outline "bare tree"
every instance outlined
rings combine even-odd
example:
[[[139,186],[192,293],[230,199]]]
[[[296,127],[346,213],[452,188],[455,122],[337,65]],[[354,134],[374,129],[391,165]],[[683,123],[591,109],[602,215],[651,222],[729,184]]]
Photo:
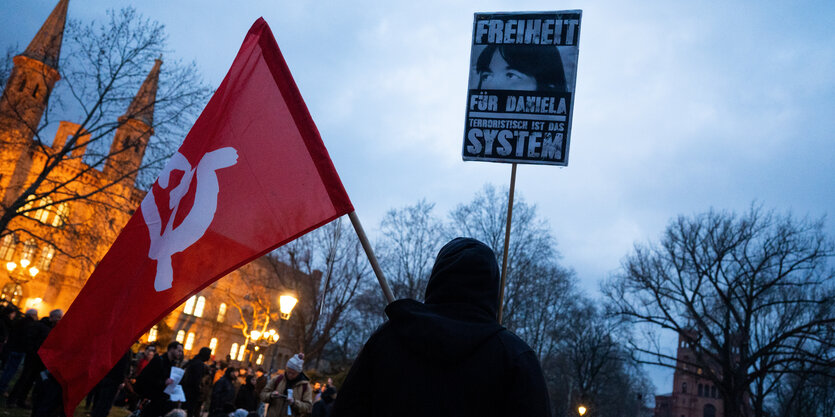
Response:
[[[556,248],[556,242],[547,223],[538,216],[535,206],[527,204],[522,196],[517,193],[514,203],[507,271],[504,307],[503,325],[515,332],[537,350],[541,360],[553,347],[553,342],[548,336],[548,332],[559,325],[566,316],[574,290],[574,273],[559,263],[560,255]],[[479,239],[492,248],[500,265],[503,251],[508,195],[506,191],[499,192],[491,185],[486,185],[469,203],[458,205],[449,215],[450,221],[446,230],[448,236],[465,236]]]
[[[231,327],[241,330],[241,335],[246,339],[242,351],[246,349],[251,340],[250,336],[255,331],[265,335],[269,329],[273,328],[279,319],[278,301],[274,295],[281,290],[281,282],[279,278],[270,267],[271,263],[267,258],[260,258],[240,268],[235,276],[234,284],[226,287],[224,299],[228,301],[237,313],[237,321]]]
[[[431,270],[437,253],[443,244],[443,226],[441,221],[433,215],[434,203],[430,203],[423,199],[413,205],[388,211],[381,223],[381,238],[376,245],[381,265],[390,284],[396,298],[409,298],[422,300]]]
[[[832,355],[819,355],[823,351],[831,351],[833,344],[831,326],[835,325],[835,280],[828,262],[834,255],[832,242],[824,235],[822,221],[798,220],[789,215],[778,215],[754,206],[743,215],[713,211],[691,217],[680,217],[670,222],[659,244],[636,245],[634,251],[623,261],[622,273],[610,280],[604,288],[612,313],[641,325],[650,333],[648,338],[633,340],[631,348],[641,362],[664,366],[693,374],[703,368],[702,378],[707,378],[717,386],[723,400],[725,416],[764,415],[765,398],[774,391],[782,375],[789,373],[801,362],[822,367],[833,367]],[[692,349],[693,358],[677,361],[676,355],[667,352],[657,340],[658,330],[672,331],[682,336]]]
[[[551,392],[552,408],[558,416],[574,416],[579,405],[587,407],[589,416],[642,416],[646,410],[646,400],[653,391],[638,364],[631,359],[620,339],[625,329],[623,322],[606,318],[593,304],[592,300],[577,296],[569,314],[561,320],[562,327],[553,329],[550,336],[556,340],[557,348],[543,360],[543,368]]]
[[[200,80],[194,64],[184,64],[175,60],[158,61],[166,52],[166,36],[162,25],[138,15],[132,8],[109,12],[107,21],[86,23],[72,21],[51,39],[56,55],[46,63],[29,66],[40,71],[20,70],[14,85],[5,84],[0,122],[0,145],[7,150],[14,150],[25,157],[18,161],[4,161],[5,166],[15,166],[15,172],[6,189],[0,210],[0,233],[51,244],[60,252],[90,261],[95,248],[77,246],[104,228],[85,225],[87,219],[68,215],[65,206],[70,203],[85,206],[94,216],[115,211],[130,215],[141,197],[134,186],[145,190],[184,137],[211,92]],[[54,142],[45,134],[53,132],[59,118],[72,120],[75,124],[61,124]],[[30,88],[32,94],[21,96],[20,92]],[[109,243],[115,235],[101,238]],[[62,53],[59,67],[57,54],[59,49]],[[20,62],[35,62],[25,56]],[[151,77],[158,77],[158,83],[152,82]]]
[[[338,333],[350,323],[345,318],[346,313],[360,290],[362,282],[370,281],[370,266],[358,239],[348,224],[344,224],[338,219],[280,248],[269,258],[276,271],[285,268],[305,274],[299,279],[287,280],[287,273],[278,274],[284,287],[291,289],[297,294],[302,305],[295,310],[289,322],[282,324],[285,329],[292,329],[292,342],[297,350],[305,353],[307,361],[318,367],[325,348]]]

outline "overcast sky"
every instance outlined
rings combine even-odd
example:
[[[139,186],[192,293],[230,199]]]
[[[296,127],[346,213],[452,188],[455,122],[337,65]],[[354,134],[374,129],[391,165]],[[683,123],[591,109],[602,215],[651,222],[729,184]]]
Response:
[[[486,183],[507,186],[511,165],[461,160],[473,12],[583,9],[583,16],[569,167],[519,165],[516,190],[550,222],[566,266],[573,268],[586,292],[596,297],[598,281],[614,273],[634,242],[656,240],[671,217],[717,209],[744,211],[755,199],[765,207],[816,218],[832,213],[835,200],[835,1],[618,2],[614,1],[367,1],[178,1],[148,0],[133,4],[141,14],[164,23],[170,36],[171,57],[196,62],[210,86],[219,85],[251,24],[262,15],[269,23],[361,219],[373,237],[385,212],[425,198],[435,203],[438,216],[470,198]],[[25,48],[57,0],[0,0],[0,43]],[[73,19],[102,19],[107,8],[132,4],[122,0],[70,0],[69,13]],[[835,221],[826,221],[829,236],[835,236]],[[667,379],[654,378],[657,384],[668,385]]]

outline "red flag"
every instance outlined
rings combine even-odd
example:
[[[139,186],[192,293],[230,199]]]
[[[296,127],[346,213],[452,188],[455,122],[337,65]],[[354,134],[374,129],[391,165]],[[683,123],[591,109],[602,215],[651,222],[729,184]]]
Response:
[[[354,210],[266,21],[258,19],[249,31],[230,70],[180,147],[92,275],[66,314],[38,351],[44,363],[62,386],[67,416],[141,335],[191,295],[244,264],[344,214]]]

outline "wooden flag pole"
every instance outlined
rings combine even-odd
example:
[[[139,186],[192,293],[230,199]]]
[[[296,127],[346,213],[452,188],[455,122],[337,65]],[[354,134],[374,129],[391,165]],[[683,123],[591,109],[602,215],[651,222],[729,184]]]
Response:
[[[370,262],[382,289],[388,304],[394,301],[394,297],[390,289],[372,249],[364,230],[354,210],[348,215],[351,221]]]
[[[497,318],[500,325],[502,321],[504,297],[506,281],[508,257],[512,215],[513,204],[515,187],[515,183],[517,164],[513,162],[512,168],[509,192],[507,214],[507,219],[502,262],[499,307],[498,316]]]

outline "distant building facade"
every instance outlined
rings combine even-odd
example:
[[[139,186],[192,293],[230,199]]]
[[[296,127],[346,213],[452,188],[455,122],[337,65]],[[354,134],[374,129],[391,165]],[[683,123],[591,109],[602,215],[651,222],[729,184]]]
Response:
[[[707,369],[703,367],[695,367],[691,365],[695,360],[690,339],[685,335],[680,335],[677,348],[677,364],[673,379],[673,391],[668,394],[655,396],[654,417],[724,417],[723,403],[715,385],[707,379],[701,376]]]
[[[52,197],[33,198],[24,208],[44,207],[13,219],[0,238],[0,260],[5,265],[18,265],[0,280],[0,297],[24,309],[36,308],[41,316],[56,308],[67,309],[78,294],[92,271],[92,267],[102,258],[145,195],[136,185],[136,170],[140,165],[153,130],[154,105],[162,60],[156,60],[125,114],[115,132],[110,154],[102,170],[91,169],[82,159],[86,150],[83,146],[73,150],[71,156],[50,173],[47,182],[52,184],[66,182],[65,193],[93,196],[52,204]],[[0,194],[4,211],[34,180],[50,156],[61,151],[68,138],[79,133],[80,125],[61,120],[52,144],[48,146],[33,138],[47,107],[52,90],[60,78],[58,67],[69,0],[60,0],[24,52],[14,58],[14,65],[0,100]],[[278,273],[265,261],[259,260],[210,285],[178,308],[142,337],[142,342],[180,340],[185,344],[187,356],[206,346],[211,347],[216,358],[257,362],[261,365],[280,364],[293,353],[279,344],[248,340],[240,327],[242,313],[247,316],[245,285],[239,283],[252,275]],[[299,308],[312,308],[313,299],[300,297]],[[275,304],[282,288],[272,287],[261,290],[275,293]],[[302,275],[292,270],[293,279],[319,279]],[[88,258],[85,262],[72,255],[80,253]],[[107,193],[94,193],[106,185]],[[83,181],[72,180],[83,175]]]

